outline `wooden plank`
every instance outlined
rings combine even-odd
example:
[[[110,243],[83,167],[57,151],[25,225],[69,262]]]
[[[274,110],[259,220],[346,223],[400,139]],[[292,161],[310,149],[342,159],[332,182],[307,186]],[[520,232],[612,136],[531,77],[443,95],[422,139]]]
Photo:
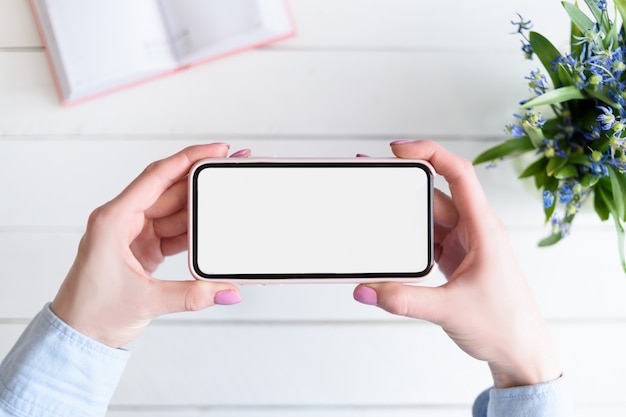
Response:
[[[62,108],[59,104],[47,63],[42,52],[0,52],[0,66],[3,70],[0,100],[0,132],[6,135],[142,134],[147,135],[193,134],[206,136],[239,135],[262,135],[272,137],[291,137],[301,135],[401,136],[405,135],[503,136],[504,125],[512,122],[520,100],[529,97],[528,88],[523,78],[535,64],[525,62],[517,53],[484,54],[477,60],[473,51],[371,52],[285,51],[253,51],[186,71],[69,108]]]
[[[557,44],[567,41],[569,30],[569,20],[559,2],[543,2],[539,0],[498,2],[493,0],[479,0],[455,3],[453,7],[425,1],[393,0],[389,1],[381,0],[318,1],[294,0],[292,4],[298,28],[298,37],[289,41],[289,46],[327,48],[444,49],[459,50],[470,49],[481,52],[506,51],[518,48],[519,40],[510,34],[515,30],[509,21],[518,19],[515,13],[520,12],[535,22],[535,28]]]
[[[499,2],[492,0],[480,0],[455,4],[455,7],[446,7],[433,2],[405,0],[320,0],[316,1],[290,0],[299,35],[287,42],[279,43],[273,48],[326,48],[353,49],[357,48],[376,49],[425,49],[442,48],[459,50],[469,48],[486,53],[495,49],[510,50],[517,48],[518,40],[513,36],[507,36],[514,30],[509,21],[517,19],[515,12],[520,12],[535,22],[535,28],[550,39],[566,41],[569,30],[567,16],[558,2],[545,3],[540,0]],[[0,5],[0,47],[42,47],[39,38],[26,0],[1,0]]]
[[[300,323],[264,325],[152,325],[131,347],[133,354],[113,400],[113,405],[128,410],[132,407],[158,407],[255,409],[289,407],[399,407],[438,406],[469,407],[476,395],[491,383],[487,366],[466,356],[437,327],[424,324],[360,324],[326,325]],[[626,323],[554,323],[552,330],[561,349],[564,367],[575,402],[581,406],[625,410],[626,402],[620,394],[624,387],[619,382],[626,371],[626,361],[619,359],[626,346]],[[14,336],[21,325],[1,325],[0,332]],[[0,356],[4,356],[10,345],[4,337],[0,346]]]
[[[117,137],[101,136],[83,136],[70,139],[51,136],[40,137],[32,136],[0,140],[0,194],[7,197],[0,206],[0,228],[60,227],[82,229],[90,212],[119,193],[150,162],[168,156],[188,145],[223,140],[230,142],[232,151],[251,147],[255,156],[312,157],[351,157],[358,153],[387,157],[391,155],[389,141],[402,137],[391,134],[376,138],[350,137],[331,138],[322,136],[309,138],[279,139],[260,136],[248,137],[207,136],[178,136],[158,138],[127,135]],[[543,224],[544,218],[540,196],[517,179],[516,169],[509,163],[503,163],[496,169],[486,169],[483,165],[475,168],[494,209],[508,226],[534,226]],[[495,143],[464,140],[438,140],[442,145],[460,155],[470,159]],[[592,213],[586,212],[580,215],[576,223],[598,226],[599,222]],[[445,183],[438,178],[436,185],[445,190]],[[54,210],[46,210],[50,203],[54,201]]]
[[[324,326],[295,324],[291,326],[217,327],[196,326],[169,328],[152,327],[133,347],[134,355],[114,403],[119,404],[229,404],[298,405],[309,404],[342,405],[359,404],[363,405],[470,404],[478,393],[489,384],[489,377],[484,364],[468,358],[434,326],[416,324],[400,325]],[[626,400],[620,395],[623,385],[618,383],[626,371],[626,361],[619,359],[626,346],[626,323],[559,324],[552,326],[576,403],[583,405],[606,404],[626,409]],[[174,395],[167,392],[172,386],[186,386],[187,392]],[[156,378],[150,370],[158,368],[165,378]],[[183,350],[187,358],[176,357]],[[193,362],[194,367],[184,368]]]
[[[402,417],[410,415],[454,416],[468,413],[472,397],[489,384],[484,365],[466,358],[438,332],[426,326],[346,325],[333,329],[303,324],[296,326],[190,326],[178,328],[154,326],[134,344],[132,358],[109,413],[111,417],[151,416],[164,417],[183,414],[191,417],[217,414],[230,417],[289,415],[308,417],[327,415],[339,417],[361,415]],[[554,324],[553,329],[562,350],[569,383],[577,403],[578,416],[621,416],[626,408],[619,383],[626,367],[620,358],[624,348],[624,324]],[[0,328],[0,357],[4,357],[25,326],[2,324]],[[432,392],[447,405],[434,405],[431,397],[423,398]],[[398,375],[391,391],[389,375]],[[327,373],[333,375],[334,383],[322,378]],[[249,346],[255,346],[255,352],[250,354]],[[291,370],[299,371],[295,379]],[[465,385],[459,392],[461,379]],[[205,353],[210,345],[211,355]],[[151,400],[158,395],[159,401]]]
[[[37,32],[33,17],[27,0],[0,0],[0,49],[5,48],[15,49],[24,48],[42,48],[42,43]]]
[[[600,232],[592,228],[578,229],[576,235],[550,249],[535,248],[538,229],[515,229],[510,232],[521,265],[545,315],[551,320],[626,319],[626,306],[623,302],[623,296],[626,292],[626,278],[620,268],[617,255],[607,250],[614,238],[612,231]],[[48,301],[52,300],[73,259],[81,232],[4,231],[0,235],[0,318],[25,319],[33,316]],[[378,309],[356,303],[352,298],[353,284],[340,285],[245,286],[241,288],[243,301],[240,305],[214,308],[201,312],[172,315],[163,320],[182,321],[239,321],[243,322],[306,321],[338,322],[345,321],[394,321],[401,320]],[[186,255],[182,254],[167,260],[155,275],[163,279],[191,279],[187,266]],[[436,271],[423,285],[440,285],[445,279]],[[587,242],[608,242],[608,245],[588,245]],[[597,259],[606,257],[604,262],[590,262],[586,259]]]
[[[177,408],[160,411],[156,411],[152,409],[144,410],[120,410],[114,407],[107,413],[107,417],[177,417],[181,415],[188,417],[198,417],[219,415],[223,417],[281,417],[285,416],[294,417],[358,417],[362,416],[371,417],[468,417],[471,411],[468,406],[460,407],[380,407],[334,408],[330,407],[314,408],[299,407],[275,408],[232,409],[215,407],[209,407],[205,409],[187,408]],[[576,411],[578,417],[623,417],[626,410],[624,406],[615,405],[611,406],[598,405],[592,406],[578,406]]]
[[[89,212],[116,194],[149,162],[197,141],[184,138],[167,140],[110,139],[99,137],[71,140],[36,140],[32,138],[0,141],[0,194],[5,197],[0,208],[0,278],[0,317],[31,317],[48,300],[52,299],[74,256],[76,247]],[[541,227],[540,199],[535,200],[515,178],[513,167],[504,165],[496,170],[477,169],[490,200],[507,225],[520,261],[548,317],[555,318],[578,317],[626,317],[626,308],[619,297],[626,292],[624,276],[618,265],[616,238],[610,223],[601,224],[591,213],[584,213],[569,238],[552,248],[538,249],[535,243],[548,232]],[[305,286],[298,289],[292,287],[268,288],[245,287],[243,306],[193,315],[201,319],[280,320],[286,317],[309,320],[386,319],[386,315],[353,303],[351,299],[352,286]],[[309,156],[347,156],[360,152],[383,156],[389,154],[387,140],[340,140],[318,139],[289,141],[236,139],[232,149],[251,146],[262,155]],[[162,278],[185,279],[189,277],[184,255],[167,261],[156,275]],[[445,146],[467,156],[477,153],[483,143],[445,141]],[[318,309],[316,301],[323,298],[332,308]],[[443,282],[440,275],[427,282],[433,285]],[[48,209],[52,201],[55,209]]]
[[[446,417],[468,417],[470,412],[468,407],[450,407],[446,406],[436,407],[340,407],[316,407],[297,406],[293,407],[264,407],[244,408],[234,407],[234,409],[218,407],[199,408],[179,408],[167,409],[163,411],[151,409],[145,410],[120,410],[114,407],[107,412],[107,417],[178,417],[182,415],[189,417],[213,416],[218,415],[222,417],[333,417]],[[609,417],[618,416],[609,414]]]

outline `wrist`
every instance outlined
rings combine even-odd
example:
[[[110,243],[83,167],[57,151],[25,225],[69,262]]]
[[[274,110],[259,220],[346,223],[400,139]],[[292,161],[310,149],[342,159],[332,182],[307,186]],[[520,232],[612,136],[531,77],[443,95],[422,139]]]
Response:
[[[536,351],[534,354],[521,355],[516,357],[511,356],[499,361],[490,361],[489,364],[493,379],[495,388],[508,388],[535,385],[555,380],[561,377],[562,371],[554,346],[550,345]]]

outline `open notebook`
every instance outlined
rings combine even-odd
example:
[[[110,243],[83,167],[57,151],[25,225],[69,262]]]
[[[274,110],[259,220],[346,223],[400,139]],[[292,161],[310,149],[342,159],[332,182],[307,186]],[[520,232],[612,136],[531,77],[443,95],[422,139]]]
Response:
[[[194,65],[287,38],[295,34],[293,20],[286,0],[30,0],[31,4],[55,77],[61,99],[65,104],[77,102],[188,68]]]

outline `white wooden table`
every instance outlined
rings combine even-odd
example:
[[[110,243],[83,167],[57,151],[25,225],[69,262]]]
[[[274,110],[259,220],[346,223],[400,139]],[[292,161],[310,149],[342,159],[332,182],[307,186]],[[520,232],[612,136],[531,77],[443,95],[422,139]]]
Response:
[[[540,64],[522,60],[518,38],[509,35],[517,11],[534,20],[536,29],[561,46],[567,42],[568,19],[557,0],[436,2],[415,0],[291,0],[299,35],[287,42],[237,55],[67,109],[59,104],[45,56],[26,0],[0,0],[0,357],[6,353],[30,319],[54,295],[71,262],[89,212],[118,193],[148,163],[194,143],[228,141],[232,150],[250,147],[257,156],[351,156],[358,152],[387,157],[389,140],[430,136],[468,159],[504,138],[503,129],[528,91],[522,77]],[[159,319],[130,347],[134,353],[108,413],[111,417],[168,416],[392,416],[469,416],[472,399],[491,383],[486,365],[467,357],[434,325],[394,317],[353,301],[351,285],[243,287],[243,304]],[[571,237],[554,248],[537,250],[536,243],[544,234],[540,202],[517,179],[511,163],[504,163],[496,170],[477,169],[490,199],[505,222],[525,270],[557,340],[581,416],[623,416],[626,411],[626,359],[626,276],[620,271],[611,224],[602,224],[589,213],[581,215]],[[183,254],[167,261],[157,273],[162,278],[189,279]],[[429,283],[437,285],[443,278],[435,272]]]

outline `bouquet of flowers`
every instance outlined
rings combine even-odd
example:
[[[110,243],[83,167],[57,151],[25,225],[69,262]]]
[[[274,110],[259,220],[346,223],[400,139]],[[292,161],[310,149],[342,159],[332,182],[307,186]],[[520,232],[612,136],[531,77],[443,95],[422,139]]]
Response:
[[[583,202],[591,200],[594,210],[603,221],[613,218],[617,233],[621,264],[626,273],[624,249],[624,226],[626,222],[626,54],[625,29],[611,19],[611,15],[626,23],[626,0],[615,0],[614,13],[609,13],[606,0],[585,0],[590,16],[574,4],[562,2],[572,22],[570,52],[564,55],[539,33],[530,31],[531,23],[519,16],[519,21],[513,22],[522,38],[522,51],[528,59],[538,58],[545,69],[533,71],[526,77],[530,88],[534,93],[533,97],[521,103],[520,114],[515,115],[516,122],[505,127],[512,138],[482,153],[474,160],[475,164],[493,162],[508,156],[535,155],[534,161],[521,172],[520,178],[533,178],[537,188],[543,192],[543,205],[546,223],[551,225],[551,234],[540,242],[538,246],[548,246],[556,243],[569,234],[571,225]]]

